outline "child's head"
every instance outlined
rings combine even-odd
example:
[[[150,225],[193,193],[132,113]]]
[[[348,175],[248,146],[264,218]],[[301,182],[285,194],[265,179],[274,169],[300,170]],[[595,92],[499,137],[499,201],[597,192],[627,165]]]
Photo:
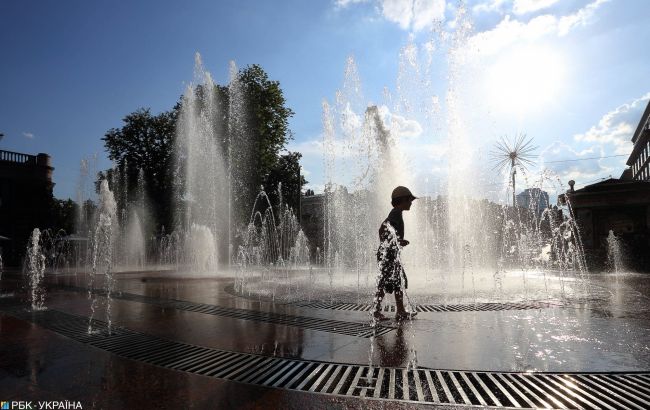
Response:
[[[397,186],[393,191],[391,195],[391,203],[393,207],[398,208],[404,210],[409,210],[413,200],[417,199],[411,192],[409,189],[403,186]]]

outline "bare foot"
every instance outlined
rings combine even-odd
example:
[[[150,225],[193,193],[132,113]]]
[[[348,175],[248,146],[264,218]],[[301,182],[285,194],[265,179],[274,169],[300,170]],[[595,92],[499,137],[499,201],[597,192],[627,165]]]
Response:
[[[379,312],[375,312],[373,315],[374,319],[377,321],[385,321],[390,320],[389,318],[385,316],[381,313]]]
[[[417,312],[409,312],[403,311],[405,312],[400,312],[395,315],[395,319],[398,321],[411,320],[415,318],[417,316]]]

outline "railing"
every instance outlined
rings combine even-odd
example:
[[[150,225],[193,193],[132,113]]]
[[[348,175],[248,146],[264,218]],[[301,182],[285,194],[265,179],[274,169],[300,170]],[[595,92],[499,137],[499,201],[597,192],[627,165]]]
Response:
[[[27,163],[36,164],[36,156],[32,155],[1,150],[0,151],[0,161],[4,161],[20,163]]]

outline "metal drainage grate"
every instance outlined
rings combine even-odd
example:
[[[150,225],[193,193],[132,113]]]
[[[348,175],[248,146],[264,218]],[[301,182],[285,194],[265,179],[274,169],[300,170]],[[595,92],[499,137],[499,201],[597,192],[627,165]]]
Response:
[[[562,303],[558,302],[532,301],[523,301],[521,302],[490,302],[467,304],[414,304],[413,309],[417,312],[456,312],[479,311],[523,310],[564,307]],[[356,311],[371,311],[374,306],[370,303],[356,303],[313,301],[295,301],[293,302],[284,302],[287,304],[302,307],[333,310]],[[228,293],[240,297],[258,301],[263,300],[271,301],[269,298],[261,296],[256,297],[242,294],[236,291],[233,284],[223,288]],[[396,312],[396,305],[386,304],[382,308],[384,312]]]
[[[88,334],[88,318],[76,316],[53,310],[30,312],[22,308],[4,309],[5,313],[23,320],[29,321],[78,341],[123,357],[170,369],[211,377],[268,387],[348,397],[357,397],[425,403],[473,406],[500,406],[524,408],[650,409],[650,373],[572,373],[568,374],[536,373],[511,373],[433,370],[376,367],[287,359],[220,350],[177,342],[113,326],[109,334],[106,322],[92,320],[93,334]]]
[[[252,310],[224,307],[214,305],[169,299],[164,299],[122,292],[112,292],[110,298],[148,304],[168,309],[174,309],[227,317],[271,323],[351,336],[367,338],[384,334],[394,330],[394,327],[381,325],[371,326],[370,322],[362,323],[302,316],[298,316]],[[107,291],[102,289],[94,289],[92,293],[99,296],[107,296]],[[84,292],[89,290],[79,287],[66,287],[62,289]]]
[[[560,307],[560,304],[554,304],[547,302],[532,301],[528,302],[520,302],[461,304],[426,304],[428,305],[417,304],[413,305],[416,312],[453,312],[476,311],[524,310],[556,307]],[[373,304],[341,303],[315,302],[292,302],[296,306],[321,309],[341,310],[350,311],[369,311],[373,309]],[[386,312],[395,312],[395,305],[386,304],[382,309]]]

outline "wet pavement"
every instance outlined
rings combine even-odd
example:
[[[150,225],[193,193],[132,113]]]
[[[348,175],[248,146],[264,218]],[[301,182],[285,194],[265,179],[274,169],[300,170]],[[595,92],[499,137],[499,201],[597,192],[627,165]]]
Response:
[[[591,278],[592,282],[606,290],[606,296],[550,308],[519,310],[444,312],[421,312],[416,320],[401,324],[389,321],[390,332],[374,337],[362,337],[287,323],[273,323],[259,316],[259,312],[305,320],[370,325],[369,312],[310,308],[236,296],[227,290],[235,279],[227,277],[184,277],[172,271],[116,274],[116,291],[163,300],[173,299],[225,308],[257,312],[252,318],[180,309],[116,298],[111,300],[110,317],[113,325],[160,338],[221,350],[303,360],[386,367],[515,372],[647,372],[650,368],[650,322],[647,281],[643,275],[601,275]],[[201,376],[128,359],[81,343],[5,313],[0,311],[0,400],[80,400],[86,408],[140,408],[152,406],[164,408],[311,408],[359,407],[396,408],[418,405],[387,401],[370,401],[256,386]],[[79,275],[48,276],[47,309],[87,317],[92,314],[83,276]],[[4,273],[0,304],[21,297],[22,280],[18,274]],[[98,296],[99,308],[92,317],[107,321],[105,297]]]

